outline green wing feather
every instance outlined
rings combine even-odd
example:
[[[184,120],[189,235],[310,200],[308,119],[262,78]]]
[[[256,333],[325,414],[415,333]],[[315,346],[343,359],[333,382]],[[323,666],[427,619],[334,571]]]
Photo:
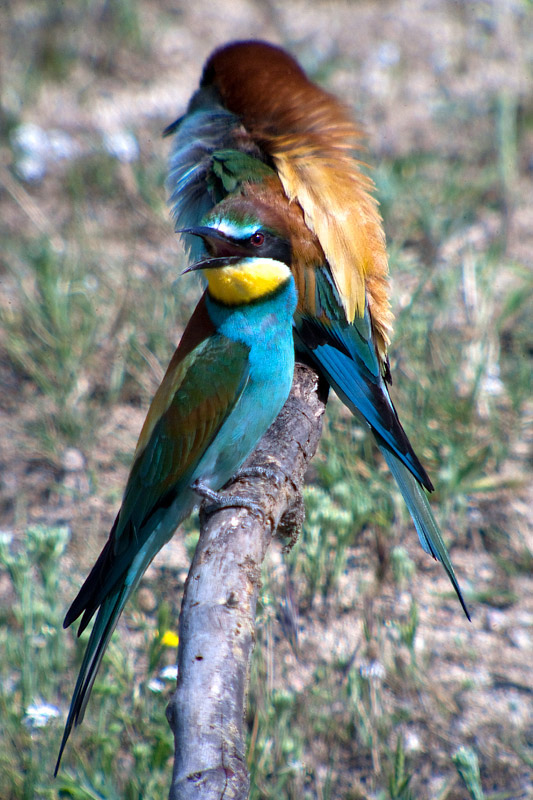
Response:
[[[128,570],[136,553],[142,548],[173,501],[188,488],[195,468],[240,397],[248,379],[248,347],[217,334],[201,343],[179,363],[172,362],[152,403],[143,431],[148,428],[150,435],[145,445],[137,451],[124,494],[123,503],[107,544],[68,612],[65,621],[65,626],[69,625],[85,610],[79,632],[84,629],[97,608]]]
[[[249,373],[249,347],[216,333],[202,341],[182,359],[173,359],[151,406],[140,440],[120,511],[105,547],[66,615],[64,627],[68,626],[83,612],[78,634],[83,631],[94,614],[99,609],[84,656],[74,692],[55,770],[56,775],[71,728],[81,722],[100,663],[124,606],[151,561],[169,537],[167,527],[162,536],[156,528],[174,502],[178,500],[178,511],[169,525],[179,523],[190,510],[189,484],[195,469],[238,401],[248,381]],[[184,509],[179,510],[180,491],[184,497]]]
[[[138,529],[168,491],[174,490],[187,483],[193,470],[241,395],[248,377],[248,347],[217,334],[202,343],[179,364],[171,376],[168,372],[164,379],[172,382],[172,390],[163,392],[169,399],[165,409],[159,406],[164,398],[162,392],[155,395],[147,420],[154,415],[158,416],[146,445],[136,456],[124,495],[117,533],[119,538],[123,523],[131,523]]]
[[[214,151],[212,158],[212,173],[221,181],[225,194],[230,194],[237,190],[243,182],[250,182],[259,183],[268,178],[276,175],[275,171],[257,157],[232,149]]]

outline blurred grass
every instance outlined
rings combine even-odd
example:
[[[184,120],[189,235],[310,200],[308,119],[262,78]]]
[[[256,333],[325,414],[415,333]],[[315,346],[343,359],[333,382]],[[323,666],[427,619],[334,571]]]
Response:
[[[137,798],[161,796],[168,781],[169,758],[173,752],[171,735],[165,722],[164,706],[159,688],[155,693],[145,679],[132,698],[133,662],[131,649],[121,647],[118,636],[111,645],[94,690],[98,705],[86,719],[82,739],[66,759],[64,768],[53,785],[50,780],[57,753],[57,738],[49,733],[52,727],[59,734],[58,707],[66,702],[70,688],[57,683],[72,662],[71,648],[75,643],[75,668],[80,666],[87,635],[78,640],[62,631],[63,602],[57,565],[68,542],[68,528],[28,528],[19,550],[5,537],[0,542],[0,570],[10,578],[14,595],[10,609],[3,612],[0,633],[2,647],[0,703],[3,725],[0,761],[0,795],[7,798],[63,797],[82,798],[103,796]],[[146,650],[155,636],[139,622],[132,628],[139,630]],[[151,676],[165,663],[160,651],[159,660],[152,663]],[[37,712],[52,708],[52,714],[39,723]],[[168,695],[171,687],[168,682],[163,691]],[[122,702],[126,694],[129,702]]]
[[[443,778],[437,796],[454,800],[465,797],[460,780],[472,797],[484,797],[480,783],[495,781],[500,762],[476,755],[475,745],[457,752],[438,728],[452,723],[454,702],[435,694],[428,655],[418,641],[421,611],[415,587],[423,581],[400,537],[415,532],[373,444],[333,398],[321,445],[305,495],[307,518],[300,540],[284,560],[282,569],[265,571],[257,643],[252,662],[248,724],[252,798],[369,798],[410,800],[434,772]],[[508,217],[515,201],[521,138],[528,135],[528,118],[513,95],[496,93],[479,135],[474,111],[451,100],[441,108],[440,126],[453,120],[471,135],[466,153],[418,152],[384,158],[373,172],[389,237],[396,319],[391,358],[394,401],[414,445],[438,487],[433,502],[448,537],[468,543],[470,510],[526,476],[501,474],[516,447],[532,392],[531,305],[533,278],[529,266],[507,256]],[[25,185],[10,165],[10,177],[19,189],[4,218],[0,312],[0,364],[16,390],[7,411],[20,402],[17,424],[36,452],[57,467],[66,446],[90,453],[97,431],[116,404],[145,409],[198,291],[184,278],[175,284],[180,268],[163,199],[164,161],[152,129],[136,131],[140,158],[125,164],[105,151],[94,132],[90,148],[49,171],[41,184]],[[41,728],[31,721],[30,706],[48,703],[64,715],[85,642],[60,628],[64,610],[83,576],[73,569],[66,527],[25,524],[31,489],[21,487],[16,509],[6,526],[25,531],[22,537],[0,539],[0,584],[5,602],[0,615],[0,797],[5,798],[156,798],[166,794],[171,772],[172,741],[163,711],[172,684],[149,684],[174,657],[161,643],[161,632],[171,623],[163,606],[157,620],[133,600],[104,660],[84,722],[69,747],[57,782],[50,780],[63,724],[53,714]],[[17,67],[5,81],[1,131],[2,163],[15,164],[17,153],[10,136],[45,86],[66,83],[75,66],[102,80],[128,81],[129,71],[155,75],[159,63],[146,35],[147,6],[140,2],[58,4],[8,4],[7,16],[20,48]],[[510,577],[529,574],[533,557],[527,546],[488,522],[480,536],[496,563],[503,563],[501,583],[484,591],[466,586],[468,601],[496,609],[519,602]],[[331,627],[344,618],[348,626],[361,625],[351,656],[338,656]],[[433,743],[407,747],[411,726],[423,731]],[[301,631],[322,635],[323,648],[309,648]],[[531,763],[524,741],[511,742],[524,764]],[[107,504],[119,502],[115,488],[101,488]],[[290,689],[293,672],[302,673],[299,690]],[[32,201],[44,215],[36,221]]]

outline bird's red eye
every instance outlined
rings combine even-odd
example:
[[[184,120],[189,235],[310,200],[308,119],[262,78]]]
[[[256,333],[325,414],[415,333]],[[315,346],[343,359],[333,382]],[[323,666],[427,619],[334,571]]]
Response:
[[[265,237],[263,233],[258,231],[259,232],[255,232],[250,238],[250,241],[252,245],[257,247],[262,245],[264,243]]]

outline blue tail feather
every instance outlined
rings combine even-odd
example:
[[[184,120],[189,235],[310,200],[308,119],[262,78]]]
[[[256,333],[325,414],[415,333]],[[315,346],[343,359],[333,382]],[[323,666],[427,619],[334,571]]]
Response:
[[[412,518],[419,537],[420,543],[425,552],[441,562],[451,582],[467,618],[472,620],[463,597],[445,544],[443,540],[437,523],[432,512],[424,490],[403,463],[386,447],[377,443],[400,490]]]

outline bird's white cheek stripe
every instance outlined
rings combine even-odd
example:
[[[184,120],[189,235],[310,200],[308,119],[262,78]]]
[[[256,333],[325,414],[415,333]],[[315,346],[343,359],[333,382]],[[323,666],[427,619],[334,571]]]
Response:
[[[257,222],[244,226],[242,224],[233,224],[230,220],[223,218],[213,218],[211,214],[207,222],[208,226],[216,229],[229,238],[244,239],[251,236],[260,228],[260,224]]]

